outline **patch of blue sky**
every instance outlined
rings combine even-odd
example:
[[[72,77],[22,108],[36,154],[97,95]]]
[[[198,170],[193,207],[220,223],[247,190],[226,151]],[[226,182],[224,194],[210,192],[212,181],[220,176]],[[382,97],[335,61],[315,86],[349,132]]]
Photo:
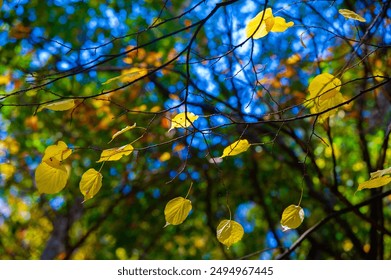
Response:
[[[64,200],[63,196],[59,195],[60,196],[57,196],[49,200],[49,204],[52,209],[56,211],[60,210],[65,203],[65,198]]]
[[[157,189],[153,189],[152,192],[152,197],[156,199],[160,198],[161,194],[160,190],[156,188]]]
[[[122,193],[125,195],[129,194],[132,190],[132,187],[129,185],[125,185],[122,190]]]
[[[189,171],[190,176],[192,180],[199,181],[201,178],[201,176],[199,172],[195,171]]]
[[[252,14],[260,9],[259,6],[254,3],[254,1],[253,1],[249,0],[251,1],[247,1],[241,5],[239,12],[243,14],[246,13],[250,13]],[[234,6],[233,9],[236,9],[236,6]]]
[[[0,213],[3,217],[8,218],[10,217],[11,213],[11,209],[4,199],[2,198],[0,198]]]
[[[255,225],[255,219],[250,217],[249,212],[254,208],[256,204],[254,202],[250,201],[248,202],[242,203],[237,206],[235,213],[235,221],[239,222],[243,227],[245,233],[250,233],[254,231]]]
[[[229,122],[231,121],[227,118],[221,115],[214,115],[209,118],[210,124],[212,126],[217,126],[227,124],[231,123]]]

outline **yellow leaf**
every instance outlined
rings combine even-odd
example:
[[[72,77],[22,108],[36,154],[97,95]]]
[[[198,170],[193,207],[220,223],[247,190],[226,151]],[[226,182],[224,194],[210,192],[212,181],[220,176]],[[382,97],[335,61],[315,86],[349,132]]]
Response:
[[[130,154],[131,154],[134,149],[132,145],[130,144],[128,144],[120,147],[103,150],[101,154],[100,159],[96,162],[111,161],[116,161],[122,158],[122,156],[126,156]]]
[[[60,192],[66,185],[69,176],[69,172],[67,168],[60,164],[53,166],[45,162],[41,162],[43,163],[39,164],[35,172],[35,179],[37,188],[40,193],[52,194]]]
[[[269,31],[274,32],[283,32],[290,27],[294,25],[294,23],[292,21],[287,23],[285,19],[281,17],[274,17],[274,24],[271,30]]]
[[[247,151],[248,149],[251,145],[246,139],[244,139],[236,141],[227,147],[223,150],[223,156],[222,154],[221,158],[228,156],[234,156],[243,152]]]
[[[124,133],[125,132],[130,130],[136,127],[136,123],[135,123],[131,126],[127,126],[121,130],[117,132],[113,135],[111,139],[108,143],[112,142],[116,137]]]
[[[322,101],[329,98],[333,97],[336,93],[340,91],[341,82],[339,79],[328,73],[324,73],[319,75],[318,75],[313,79],[309,85],[308,89],[310,93],[310,99],[319,98],[321,102]]]
[[[375,172],[370,173],[371,179],[378,178],[388,174],[391,174],[391,167],[384,169],[375,171]]]
[[[91,168],[85,172],[82,176],[79,186],[81,192],[84,196],[84,201],[85,201],[94,197],[99,191],[102,185],[102,179],[103,177],[101,173],[92,168]]]
[[[43,110],[43,109],[47,109],[55,111],[63,111],[71,109],[75,107],[75,103],[74,99],[66,99],[68,100],[57,101],[59,102],[54,102],[43,105],[39,107],[37,111],[39,112]]]
[[[105,85],[117,80],[119,80],[124,83],[130,83],[136,80],[137,79],[142,77],[148,74],[148,70],[147,69],[134,67],[135,68],[133,68],[122,70],[121,75],[118,76],[110,79],[103,83],[101,84],[104,85]]]
[[[178,114],[171,120],[171,126],[169,130],[167,131],[170,131],[175,128],[185,128],[190,126],[193,122],[199,118],[198,116],[191,112],[186,112],[188,113],[183,112]]]
[[[261,38],[265,36],[269,33],[272,28],[274,24],[274,19],[271,8],[268,8],[264,11],[262,11],[256,15],[253,19],[250,20],[246,27],[246,34],[247,38],[249,38],[253,35],[253,39],[257,39]]]
[[[346,9],[339,9],[339,13],[347,19],[351,19],[356,20],[362,22],[366,22],[365,18],[364,18],[356,13],[350,10]]]
[[[178,225],[184,222],[192,208],[191,201],[182,197],[176,197],[168,202],[165,207],[164,213],[166,222],[165,226],[170,225]]]
[[[6,85],[11,81],[11,77],[8,73],[8,75],[2,76],[0,76],[0,85]]]
[[[300,226],[304,219],[304,213],[303,209],[299,206],[294,205],[290,205],[283,211],[281,221],[281,226],[283,227],[283,231],[285,231],[289,229],[294,229]]]
[[[357,191],[359,191],[363,189],[368,189],[381,187],[391,182],[391,178],[389,175],[385,175],[385,176],[377,178],[371,179],[362,183],[359,184]]]
[[[66,143],[62,141],[57,141],[59,142],[55,145],[48,146],[45,150],[44,154],[44,158],[43,156],[42,161],[46,161],[51,159],[52,158],[56,159],[56,160],[61,162],[62,161],[69,157],[72,153],[72,150],[69,148],[68,147]]]
[[[220,242],[229,248],[231,245],[241,240],[244,234],[243,226],[235,221],[225,219],[219,223],[216,234],[219,241]]]
[[[311,109],[311,113],[319,113],[336,106],[344,102],[345,100],[340,92],[337,92],[336,95],[330,98],[318,103],[314,102],[314,106]],[[323,122],[329,117],[336,114],[338,110],[338,108],[336,108],[336,109],[328,111],[319,116],[318,122],[322,123]]]
[[[3,175],[5,180],[7,180],[12,177],[16,170],[16,169],[12,164],[6,163],[0,163],[0,175]]]

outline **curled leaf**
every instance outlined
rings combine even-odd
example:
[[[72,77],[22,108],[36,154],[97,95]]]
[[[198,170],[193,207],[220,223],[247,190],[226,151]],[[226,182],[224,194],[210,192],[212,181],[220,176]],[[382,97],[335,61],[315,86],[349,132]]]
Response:
[[[132,145],[130,144],[128,144],[120,147],[103,150],[101,154],[100,159],[96,162],[111,161],[116,161],[122,158],[122,156],[126,156],[130,154],[131,154],[134,149]]]
[[[171,120],[171,126],[169,130],[170,131],[175,128],[184,128],[188,127],[195,121],[199,118],[198,116],[191,112],[186,112],[188,113],[183,112],[178,114]]]
[[[172,225],[178,225],[184,222],[192,208],[191,201],[182,197],[176,197],[168,202],[166,205],[164,212],[166,223],[165,227],[166,226],[171,224]]]
[[[242,226],[237,222],[232,220],[228,220],[226,219],[222,221],[218,224],[217,231],[216,230],[217,239],[223,244],[229,248],[231,245],[241,240],[244,234],[244,230]]]
[[[92,168],[91,168],[85,172],[82,176],[79,186],[81,192],[84,196],[84,201],[85,201],[94,197],[99,191],[102,185],[102,179],[103,177],[101,173]]]
[[[38,112],[42,111],[43,109],[47,109],[55,111],[63,111],[68,110],[74,108],[76,104],[75,103],[74,99],[66,99],[68,100],[64,100],[50,103],[40,106],[37,111]]]
[[[304,213],[303,209],[299,206],[295,205],[290,205],[283,211],[281,221],[281,226],[283,227],[283,231],[285,231],[289,229],[294,229],[300,226],[304,219]]]
[[[223,150],[223,156],[222,154],[221,158],[228,156],[234,156],[243,152],[247,151],[251,144],[249,144],[248,140],[244,139],[243,139],[236,141],[227,147]]]
[[[64,160],[69,157],[72,153],[72,150],[68,147],[66,143],[62,141],[58,141],[58,143],[54,145],[51,145],[46,148],[44,154],[44,158],[43,156],[42,161],[46,161],[54,158],[55,159],[60,162]]]
[[[48,164],[47,162],[43,162],[39,164],[35,172],[35,179],[37,188],[40,193],[52,194],[60,192],[66,185],[69,176],[69,172],[67,168],[61,164],[55,165]],[[50,159],[48,162],[50,163]]]
[[[121,130],[117,132],[113,135],[111,139],[108,143],[112,142],[116,137],[136,127],[136,123],[135,123],[131,126],[127,126]]]
[[[388,175],[384,175],[386,176],[374,178],[359,184],[357,191],[359,191],[363,189],[369,189],[381,187],[391,182],[391,177]]]
[[[356,20],[362,22],[366,22],[365,18],[364,18],[356,13],[350,10],[346,9],[339,9],[339,13],[347,19],[351,19]]]
[[[388,174],[391,174],[391,167],[384,169],[375,171],[375,172],[370,173],[371,179],[378,178]]]

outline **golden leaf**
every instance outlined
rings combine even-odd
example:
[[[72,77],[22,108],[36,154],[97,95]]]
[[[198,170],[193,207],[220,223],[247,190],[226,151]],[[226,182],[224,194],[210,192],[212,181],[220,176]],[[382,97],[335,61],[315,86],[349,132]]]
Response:
[[[46,148],[44,154],[44,158],[43,156],[42,161],[46,161],[54,158],[55,159],[60,162],[64,160],[69,157],[72,153],[72,150],[69,148],[68,147],[66,143],[62,141],[57,141],[59,142],[55,145],[51,145]]]
[[[183,112],[178,114],[171,120],[171,126],[169,130],[167,131],[170,131],[175,128],[184,128],[188,127],[195,121],[199,118],[198,116],[191,112],[186,112],[188,113]]]
[[[359,184],[357,191],[359,191],[363,189],[368,189],[381,187],[391,182],[391,178],[389,175],[385,175],[385,176],[372,179],[369,180]]]
[[[40,193],[52,194],[60,192],[66,185],[69,176],[69,172],[67,168],[60,164],[54,166],[45,162],[41,162],[43,163],[39,164],[35,172],[35,179],[37,188]]]
[[[244,234],[243,226],[235,221],[225,219],[225,220],[221,221],[218,226],[216,231],[217,239],[223,244],[229,248],[231,245],[241,240]]]
[[[110,79],[103,83],[101,84],[104,85],[105,85],[117,80],[119,80],[124,83],[130,83],[148,74],[148,70],[143,68],[141,68],[133,67],[133,68],[122,70],[121,75],[118,76]]]
[[[126,156],[130,154],[131,154],[134,149],[132,145],[130,144],[128,144],[120,147],[103,150],[101,154],[100,159],[96,162],[111,161],[116,161],[122,158],[122,156]]]
[[[339,13],[347,19],[351,19],[356,20],[362,22],[366,22],[365,18],[364,18],[356,13],[350,10],[346,9],[339,9]]]
[[[108,143],[112,142],[116,137],[124,133],[125,132],[130,130],[136,127],[136,123],[135,123],[131,126],[127,126],[121,130],[117,132],[113,135],[111,139]]]
[[[82,176],[79,186],[81,192],[84,196],[84,201],[85,201],[94,197],[99,191],[102,185],[102,179],[103,177],[101,173],[92,168],[91,168],[85,172]]]
[[[38,108],[37,112],[39,112],[43,110],[43,109],[47,109],[55,111],[63,111],[68,110],[74,108],[76,104],[74,99],[66,99],[68,100],[63,100],[46,104],[43,105]]]
[[[304,213],[303,209],[299,206],[295,205],[290,205],[283,211],[281,221],[281,226],[283,227],[283,231],[285,231],[289,229],[294,229],[300,226],[304,219]]]
[[[170,225],[178,225],[184,222],[192,208],[191,201],[182,197],[176,197],[168,202],[166,205],[164,212],[166,222],[165,226]]]
[[[234,156],[243,152],[247,151],[248,149],[251,145],[246,139],[243,139],[236,141],[227,147],[223,150],[223,156],[222,154],[221,158],[228,156]]]

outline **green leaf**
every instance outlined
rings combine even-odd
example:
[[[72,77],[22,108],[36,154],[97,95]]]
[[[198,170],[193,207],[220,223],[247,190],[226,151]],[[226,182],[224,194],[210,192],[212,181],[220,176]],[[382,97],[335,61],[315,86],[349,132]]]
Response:
[[[99,191],[102,185],[102,179],[103,177],[101,173],[92,168],[91,168],[85,172],[82,176],[79,186],[81,192],[84,196],[84,201],[85,201],[94,197]]]
[[[64,100],[50,103],[43,105],[38,108],[37,112],[39,112],[45,109],[47,109],[55,111],[63,111],[68,110],[74,108],[76,104],[75,103],[74,99],[66,99],[68,100]]]
[[[191,201],[182,197],[176,197],[168,202],[166,205],[164,212],[166,223],[165,227],[166,226],[171,225],[178,225],[184,222],[192,208]]]
[[[220,242],[229,248],[232,244],[236,243],[241,240],[244,234],[244,231],[242,226],[238,222],[231,220],[227,220],[225,219],[220,222],[217,228],[216,234],[219,241]]]
[[[304,213],[303,209],[299,206],[295,205],[290,205],[283,211],[281,221],[281,226],[283,227],[283,231],[285,231],[289,229],[294,229],[300,226],[304,219]]]

